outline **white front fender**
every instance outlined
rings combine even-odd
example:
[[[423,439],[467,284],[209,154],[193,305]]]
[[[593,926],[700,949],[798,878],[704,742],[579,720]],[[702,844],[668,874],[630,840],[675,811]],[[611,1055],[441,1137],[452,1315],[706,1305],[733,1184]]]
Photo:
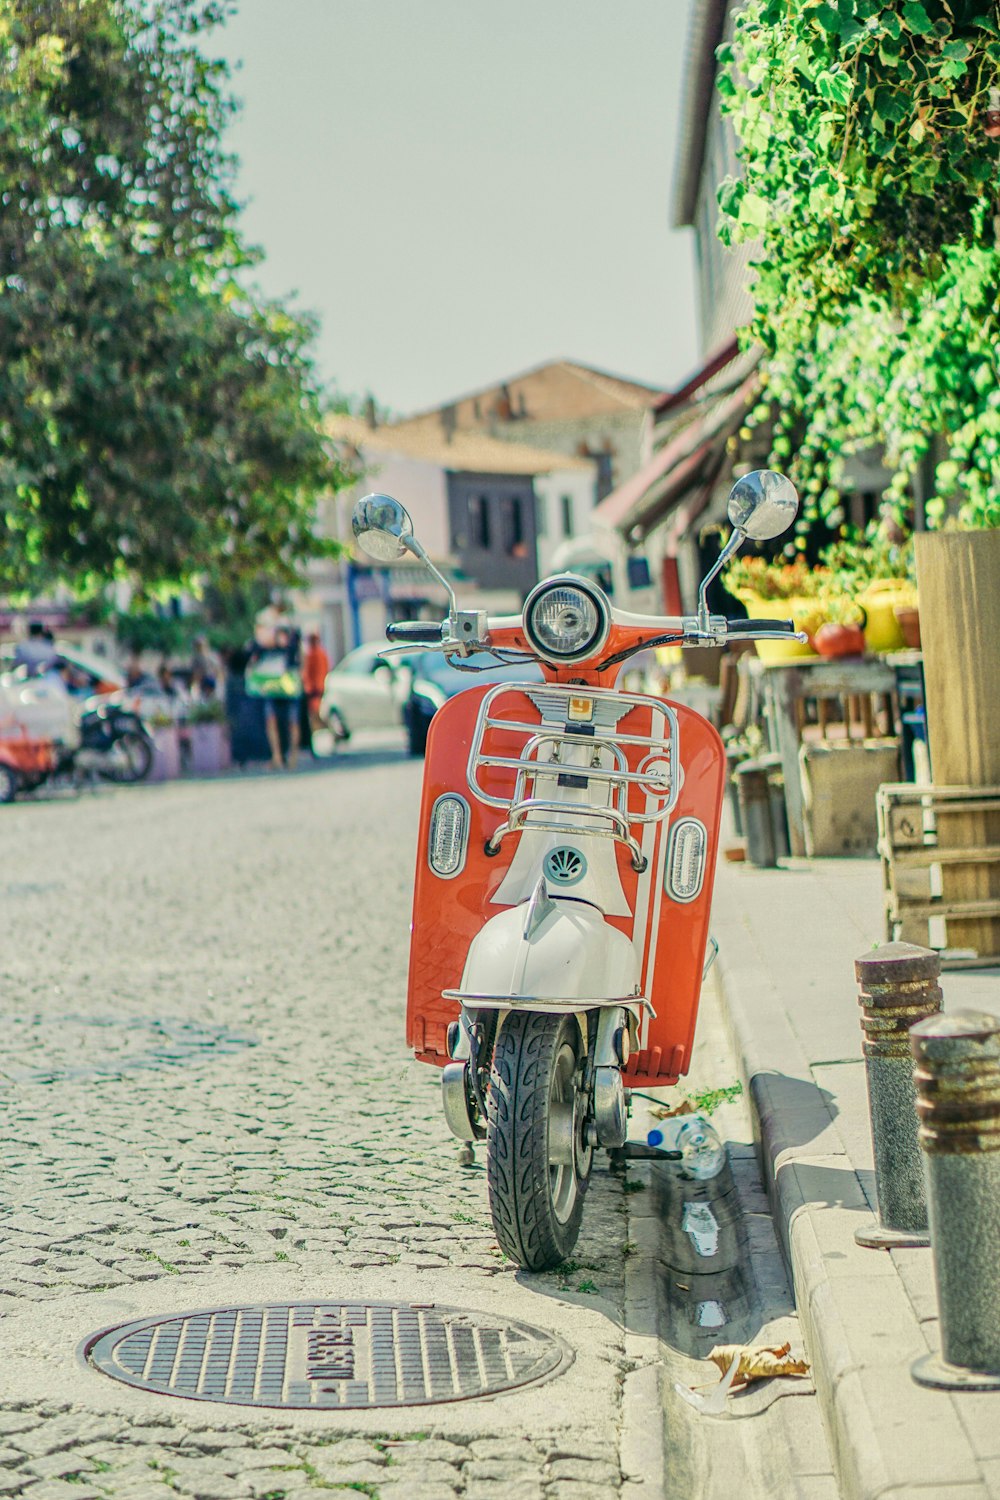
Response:
[[[632,999],[639,994],[639,962],[631,940],[607,922],[598,908],[582,901],[550,897],[539,911],[531,901],[503,911],[491,918],[471,943],[459,992],[448,992],[468,1006],[533,1000],[565,1004],[567,1009]]]

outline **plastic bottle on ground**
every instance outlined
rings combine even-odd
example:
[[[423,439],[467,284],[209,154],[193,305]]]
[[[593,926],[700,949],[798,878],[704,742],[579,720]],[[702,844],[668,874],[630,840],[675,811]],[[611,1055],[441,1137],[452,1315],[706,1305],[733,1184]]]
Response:
[[[683,1175],[691,1180],[702,1181],[710,1180],[721,1171],[726,1159],[725,1147],[714,1128],[705,1117],[698,1113],[664,1119],[661,1125],[648,1132],[647,1141],[649,1145],[673,1152],[680,1152],[680,1168]]]

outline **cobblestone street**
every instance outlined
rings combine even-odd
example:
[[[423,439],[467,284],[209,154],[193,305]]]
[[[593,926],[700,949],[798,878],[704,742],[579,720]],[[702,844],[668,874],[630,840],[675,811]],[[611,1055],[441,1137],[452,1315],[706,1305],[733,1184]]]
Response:
[[[254,776],[33,801],[2,809],[4,1209],[0,1259],[0,1493],[46,1500],[165,1496],[288,1498],[342,1485],[390,1500],[491,1500],[603,1500],[620,1490],[618,1429],[625,1348],[622,1315],[628,1193],[600,1157],[574,1262],[556,1274],[524,1278],[501,1258],[490,1229],[482,1160],[464,1170],[441,1116],[437,1071],[413,1065],[402,1038],[409,899],[421,766],[388,748],[344,754],[331,769],[289,778]],[[260,1301],[357,1297],[445,1303],[507,1314],[558,1332],[575,1350],[572,1369],[549,1384],[481,1401],[370,1413],[281,1413],[142,1394],[85,1367],[77,1351],[93,1332],[146,1315]]]

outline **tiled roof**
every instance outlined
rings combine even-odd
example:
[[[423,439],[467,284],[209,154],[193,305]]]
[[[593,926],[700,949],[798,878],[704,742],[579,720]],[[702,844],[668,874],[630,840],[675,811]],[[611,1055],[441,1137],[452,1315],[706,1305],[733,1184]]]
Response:
[[[641,412],[653,405],[662,392],[660,388],[628,380],[571,360],[555,360],[464,396],[406,420],[401,426],[440,420],[444,412],[460,428],[486,427],[498,423],[516,425],[517,421],[542,422],[605,416],[631,411]]]
[[[373,428],[363,419],[335,413],[326,419],[325,428],[333,439],[343,441],[368,454],[392,453],[435,464],[451,472],[533,475],[562,470],[587,470],[592,468],[591,460],[517,443],[502,441],[479,432],[454,431],[449,439],[439,419],[384,425]]]

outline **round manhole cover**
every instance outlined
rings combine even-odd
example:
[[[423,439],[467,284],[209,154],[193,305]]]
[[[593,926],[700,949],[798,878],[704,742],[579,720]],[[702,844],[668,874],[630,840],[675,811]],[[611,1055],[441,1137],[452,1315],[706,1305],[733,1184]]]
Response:
[[[523,1323],[478,1312],[431,1305],[323,1302],[319,1303],[262,1304],[185,1313],[133,1322],[92,1337],[84,1348],[89,1364],[113,1378],[148,1391],[192,1399],[261,1407],[343,1409],[407,1406],[480,1397],[524,1386],[556,1375],[569,1365],[573,1354],[559,1337]]]

